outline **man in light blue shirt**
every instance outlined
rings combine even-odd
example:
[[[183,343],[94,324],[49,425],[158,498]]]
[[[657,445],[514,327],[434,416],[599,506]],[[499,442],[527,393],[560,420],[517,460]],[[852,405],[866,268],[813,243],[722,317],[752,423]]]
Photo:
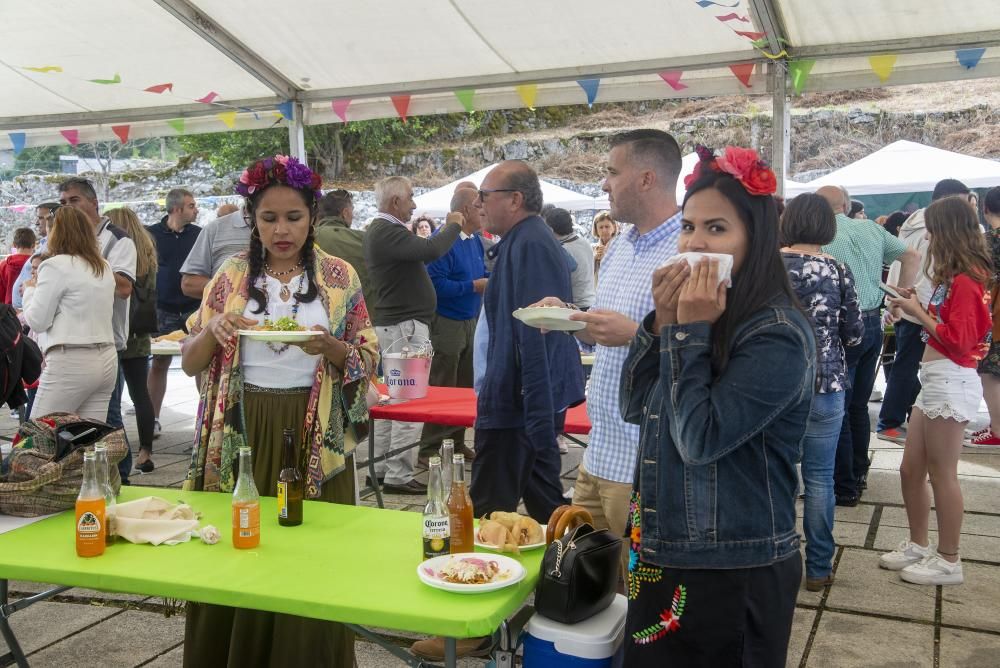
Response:
[[[658,130],[645,129],[626,132],[612,138],[603,190],[609,194],[612,219],[631,224],[631,228],[614,239],[602,259],[594,305],[588,312],[572,315],[572,319],[586,322],[588,327],[576,334],[581,341],[596,346],[595,359],[588,390],[587,408],[592,427],[588,447],[578,473],[572,502],[587,509],[593,517],[597,528],[608,528],[613,535],[624,536],[639,444],[639,427],[624,422],[619,411],[619,387],[622,368],[631,342],[643,317],[655,309],[651,289],[652,273],[677,252],[677,243],[681,227],[681,216],[676,199],[676,184],[681,168],[680,150],[673,136]]]
[[[55,211],[61,206],[55,202],[39,204],[36,210],[36,218],[37,244],[34,251],[35,255],[42,253],[46,250],[48,228],[54,217]],[[18,310],[23,309],[23,283],[30,279],[32,269],[30,260],[24,264],[13,286],[11,304]]]

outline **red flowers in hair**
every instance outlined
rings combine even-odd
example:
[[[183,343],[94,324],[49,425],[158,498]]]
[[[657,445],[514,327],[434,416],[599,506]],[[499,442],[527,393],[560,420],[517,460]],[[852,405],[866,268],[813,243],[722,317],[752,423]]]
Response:
[[[716,172],[729,174],[740,183],[750,195],[770,195],[776,192],[777,184],[775,175],[766,162],[762,161],[754,149],[727,146],[723,156],[715,157],[710,150],[700,145],[695,149],[701,159],[690,176],[685,177],[684,184],[687,189],[703,175],[703,170],[707,168]]]

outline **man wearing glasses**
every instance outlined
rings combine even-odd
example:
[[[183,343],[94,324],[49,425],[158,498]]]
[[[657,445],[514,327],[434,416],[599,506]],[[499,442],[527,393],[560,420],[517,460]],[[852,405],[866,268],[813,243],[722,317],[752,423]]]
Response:
[[[55,212],[59,207],[58,203],[51,202],[40,204],[36,210],[36,223],[37,239],[35,253],[42,253],[46,248],[48,227],[53,219]],[[23,283],[31,278],[31,267],[30,262],[26,262],[12,287],[11,304],[19,310],[23,308],[22,300],[23,296]]]

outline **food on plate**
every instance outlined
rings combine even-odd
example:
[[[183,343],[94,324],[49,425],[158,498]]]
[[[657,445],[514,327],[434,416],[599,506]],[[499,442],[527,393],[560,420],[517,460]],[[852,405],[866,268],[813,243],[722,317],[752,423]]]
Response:
[[[592,514],[582,507],[570,505],[562,505],[555,510],[549,520],[546,531],[546,543],[550,543],[583,524],[593,524]]]
[[[301,331],[305,331],[305,327],[302,326],[291,317],[285,316],[275,320],[265,319],[262,325],[254,327],[255,330],[262,331],[281,331],[286,332]]]
[[[152,339],[152,342],[179,342],[187,336],[187,333],[182,330],[176,330],[166,334]]]
[[[518,553],[521,546],[538,544],[543,542],[544,536],[541,526],[533,519],[517,513],[496,511],[480,520],[477,536],[479,543],[494,547],[504,552]]]
[[[438,573],[439,578],[447,582],[458,584],[484,584],[492,582],[500,573],[500,568],[497,561],[471,557],[456,558],[452,557]]]

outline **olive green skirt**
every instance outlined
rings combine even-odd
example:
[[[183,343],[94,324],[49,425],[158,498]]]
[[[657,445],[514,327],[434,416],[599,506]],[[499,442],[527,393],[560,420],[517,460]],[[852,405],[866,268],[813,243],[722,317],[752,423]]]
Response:
[[[284,614],[206,604],[188,603],[183,662],[186,668],[227,666],[233,668],[304,666],[308,665],[350,668],[355,665],[353,632],[344,625]],[[243,403],[247,441],[253,451],[254,481],[261,495],[274,496],[281,465],[282,432],[285,427],[294,427],[298,433],[300,471],[305,458],[301,435],[308,398],[308,390],[282,393],[246,390]],[[352,456],[347,469],[323,485],[320,499],[332,503],[355,504],[355,481]]]

